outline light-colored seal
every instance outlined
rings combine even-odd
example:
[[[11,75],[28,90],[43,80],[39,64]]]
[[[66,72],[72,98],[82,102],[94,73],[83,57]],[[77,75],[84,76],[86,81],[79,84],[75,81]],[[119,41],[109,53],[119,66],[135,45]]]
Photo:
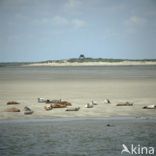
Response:
[[[79,111],[80,107],[75,107],[73,108],[67,108],[66,111]]]
[[[87,103],[85,106],[85,108],[93,108],[93,104]]]
[[[109,104],[111,103],[109,99],[105,99],[104,102],[104,103]]]
[[[95,105],[97,105],[97,102],[93,100],[92,99],[92,104]]]
[[[156,109],[156,105],[150,105],[148,106],[144,106],[143,109]]]
[[[51,104],[49,105],[44,106],[44,108],[46,111],[51,110],[53,109],[51,108],[53,108]]]

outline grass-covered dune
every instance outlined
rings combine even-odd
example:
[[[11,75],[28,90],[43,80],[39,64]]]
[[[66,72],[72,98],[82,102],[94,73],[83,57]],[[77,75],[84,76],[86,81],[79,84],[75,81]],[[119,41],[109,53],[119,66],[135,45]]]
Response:
[[[156,59],[143,59],[139,60],[125,59],[119,59],[105,58],[92,58],[88,57],[86,58],[81,59],[77,58],[72,58],[65,60],[49,60],[41,62],[39,63],[62,63],[67,62],[72,63],[79,62],[77,63],[92,62],[111,62],[109,63],[114,62],[118,62],[129,61],[133,61],[137,62],[135,61],[141,62],[139,61],[144,62],[156,62]]]
[[[119,59],[111,59],[97,58],[86,58],[80,59],[76,58],[72,58],[66,61],[73,63],[71,62],[121,62],[125,60]]]
[[[28,65],[38,64],[53,63],[57,63],[61,64],[66,63],[90,63],[88,62],[93,63],[95,62],[96,63],[100,62],[111,63],[117,63],[126,61],[131,62],[156,62],[156,59],[142,59],[138,60],[134,59],[136,60],[132,59],[134,60],[130,59],[120,59],[104,58],[92,58],[88,57],[86,58],[81,58],[83,59],[75,58],[66,59],[58,60],[50,60],[38,62],[6,62],[0,63],[0,67],[8,67],[8,66],[10,67]]]

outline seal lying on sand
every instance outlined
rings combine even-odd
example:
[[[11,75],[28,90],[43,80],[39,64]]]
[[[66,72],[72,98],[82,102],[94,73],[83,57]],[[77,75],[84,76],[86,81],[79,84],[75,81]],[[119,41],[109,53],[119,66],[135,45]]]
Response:
[[[48,110],[52,110],[52,108],[53,108],[51,104],[49,105],[44,106],[44,109],[48,111]]]
[[[25,115],[29,115],[33,113],[33,112],[29,107],[25,106],[24,109],[24,113]]]
[[[29,107],[25,106],[24,109],[24,111],[31,111],[31,109]]]
[[[144,106],[143,109],[156,109],[156,105],[150,105],[148,106]]]
[[[79,111],[80,107],[76,107],[74,108],[67,108],[66,111]]]
[[[6,105],[10,105],[21,104],[15,101],[10,101],[6,103],[8,104]]]
[[[109,104],[111,103],[109,99],[105,99],[104,102],[104,103]]]
[[[116,105],[117,106],[133,106],[133,103],[127,102],[121,102]]]
[[[29,115],[33,114],[33,111],[25,111],[24,113],[25,115]]]
[[[87,103],[85,106],[85,108],[93,108],[93,104]]]
[[[43,103],[47,101],[47,99],[42,98],[38,98],[38,102],[41,103]]]
[[[5,112],[20,112],[20,109],[18,109],[14,107],[10,108],[8,108],[3,111]]]
[[[65,107],[73,105],[69,102],[65,101],[60,101],[62,102],[59,102],[52,104],[52,107],[55,108],[65,108]]]
[[[43,98],[38,98],[38,102],[41,103],[54,103],[61,102],[61,99],[57,100],[56,99],[52,100],[47,99]]]
[[[92,100],[92,105],[97,105],[97,102]]]
[[[47,99],[46,102],[47,103],[57,103],[61,102],[61,98],[60,100],[51,100]]]

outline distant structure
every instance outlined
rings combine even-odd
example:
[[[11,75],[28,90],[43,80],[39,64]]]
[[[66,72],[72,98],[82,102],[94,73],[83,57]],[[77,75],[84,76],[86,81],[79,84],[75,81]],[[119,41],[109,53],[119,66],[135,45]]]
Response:
[[[84,59],[85,58],[84,54],[80,54],[79,59]]]

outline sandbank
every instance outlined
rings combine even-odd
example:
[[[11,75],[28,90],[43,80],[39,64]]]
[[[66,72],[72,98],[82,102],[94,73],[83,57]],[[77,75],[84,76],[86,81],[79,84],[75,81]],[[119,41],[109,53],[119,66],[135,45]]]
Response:
[[[85,62],[79,63],[81,62],[74,62],[72,63],[70,62],[65,61],[61,63],[57,62],[41,63],[36,63],[24,65],[22,66],[124,66],[139,65],[156,65],[156,62],[148,61],[130,61],[114,62]]]
[[[96,79],[83,79],[75,78],[68,80],[56,79],[55,81],[51,80],[35,80],[35,74],[33,75],[34,79],[27,80],[26,75],[24,80],[17,80],[16,75],[12,75],[8,81],[2,80],[0,82],[1,89],[0,90],[1,99],[0,102],[0,120],[24,119],[57,118],[67,118],[74,117],[78,118],[85,117],[121,117],[132,116],[136,117],[143,116],[143,117],[150,116],[156,116],[156,110],[146,110],[141,108],[147,105],[156,104],[156,100],[155,95],[156,87],[155,78],[129,79],[112,79],[108,78],[102,79],[94,78]],[[73,107],[80,107],[80,110],[76,112],[66,112],[65,109],[67,108],[58,108],[47,111],[44,110],[45,103],[38,103],[37,98],[40,97],[51,99],[60,99],[71,102]],[[127,101],[135,103],[133,106],[117,107],[116,104],[123,101]],[[94,106],[95,107],[89,109],[84,107],[87,103],[93,100],[97,101],[98,105]],[[29,107],[35,112],[31,115],[24,115],[24,109],[25,105]],[[15,107],[21,110],[21,112],[3,112],[3,110],[10,107]],[[13,100],[21,103],[18,105],[8,106],[6,103]],[[109,98],[112,104],[105,104],[104,101],[105,98]]]

